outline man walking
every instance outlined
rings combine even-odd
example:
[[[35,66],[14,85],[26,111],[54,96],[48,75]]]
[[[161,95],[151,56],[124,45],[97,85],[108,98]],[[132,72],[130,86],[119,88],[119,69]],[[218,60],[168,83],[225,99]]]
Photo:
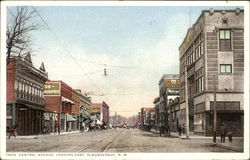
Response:
[[[220,130],[221,136],[221,143],[225,143],[226,129],[224,123],[225,122],[222,122]]]

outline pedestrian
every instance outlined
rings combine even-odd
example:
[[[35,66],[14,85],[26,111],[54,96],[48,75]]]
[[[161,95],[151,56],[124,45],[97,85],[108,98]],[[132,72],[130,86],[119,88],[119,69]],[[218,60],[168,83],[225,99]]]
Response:
[[[178,127],[179,136],[181,136],[182,131],[182,127],[180,123]]]
[[[185,124],[183,124],[182,131],[184,135],[185,133]]]
[[[82,132],[84,132],[85,128],[85,124],[86,123],[82,122]]]
[[[220,129],[221,139],[221,143],[225,143],[225,142],[226,128],[224,124],[224,122],[222,122]]]
[[[233,129],[229,128],[227,133],[229,141],[230,142],[232,142],[232,136],[233,132],[232,134],[232,130]]]

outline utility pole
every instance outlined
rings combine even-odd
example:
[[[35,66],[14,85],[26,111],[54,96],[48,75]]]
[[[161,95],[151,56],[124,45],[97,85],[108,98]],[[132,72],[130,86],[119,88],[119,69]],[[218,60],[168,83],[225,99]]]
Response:
[[[117,112],[115,112],[115,129],[116,131],[117,123]]]
[[[60,95],[60,104],[59,108],[60,106],[59,111],[58,124],[58,132],[60,135],[61,129],[61,114],[62,110],[61,112],[62,106],[62,98]]]
[[[216,102],[216,82],[215,81],[216,76],[215,74],[213,79],[215,79],[213,80],[214,84],[213,83],[214,87],[214,104],[213,108],[214,116],[214,120],[213,135],[213,142],[216,143],[216,137],[217,123],[217,117]]]
[[[186,138],[189,139],[190,139],[189,134],[189,113],[188,98],[188,87],[187,82],[188,84],[187,77],[187,65],[185,65],[185,97],[186,111]]]

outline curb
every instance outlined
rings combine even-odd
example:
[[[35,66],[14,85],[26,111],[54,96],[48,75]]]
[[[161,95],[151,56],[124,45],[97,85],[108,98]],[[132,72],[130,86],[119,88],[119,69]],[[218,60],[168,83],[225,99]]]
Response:
[[[238,152],[243,152],[243,148],[242,147],[232,146],[225,145],[221,144],[215,144],[215,146],[227,149]]]

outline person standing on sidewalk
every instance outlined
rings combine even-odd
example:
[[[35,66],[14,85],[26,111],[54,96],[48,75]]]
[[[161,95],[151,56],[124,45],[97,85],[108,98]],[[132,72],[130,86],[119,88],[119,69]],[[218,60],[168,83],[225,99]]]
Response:
[[[182,131],[184,135],[185,133],[185,124],[183,124]]]
[[[230,142],[232,142],[232,136],[233,132],[232,134],[232,128],[228,128],[227,133],[229,141]]]
[[[225,143],[226,129],[225,124],[224,126],[224,122],[222,122],[220,130],[221,138],[221,143]]]
[[[181,136],[182,131],[182,127],[180,123],[178,127],[179,136]]]

